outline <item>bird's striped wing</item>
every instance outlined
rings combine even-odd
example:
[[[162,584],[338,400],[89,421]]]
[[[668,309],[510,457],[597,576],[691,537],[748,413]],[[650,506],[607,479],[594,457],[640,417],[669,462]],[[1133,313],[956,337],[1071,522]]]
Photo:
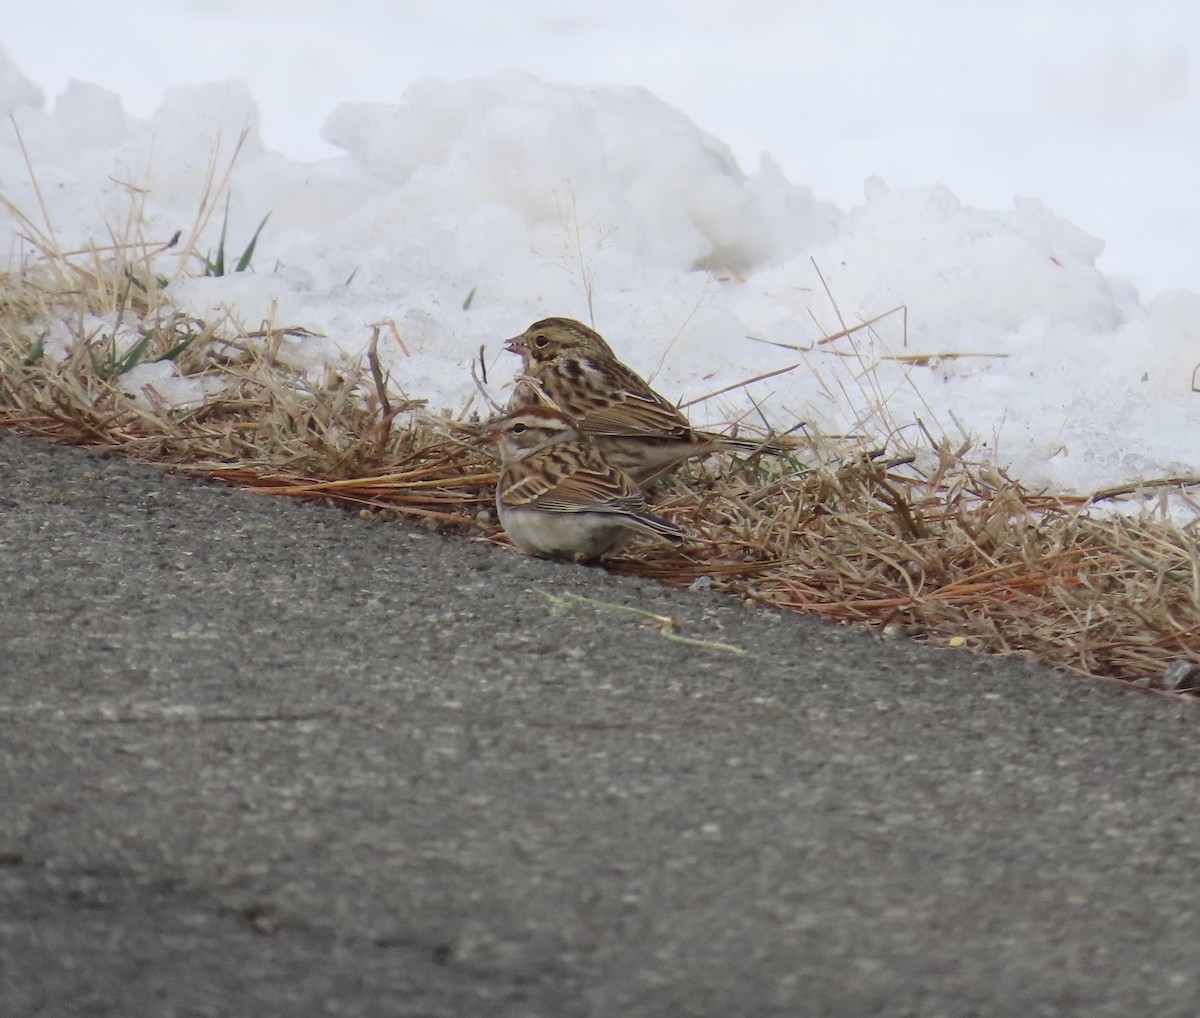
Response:
[[[500,494],[507,506],[526,507],[558,512],[579,512],[583,511],[629,513],[640,513],[645,507],[644,496],[634,481],[621,471],[598,459],[582,464],[568,456],[543,456],[538,463],[539,470],[512,477]]]

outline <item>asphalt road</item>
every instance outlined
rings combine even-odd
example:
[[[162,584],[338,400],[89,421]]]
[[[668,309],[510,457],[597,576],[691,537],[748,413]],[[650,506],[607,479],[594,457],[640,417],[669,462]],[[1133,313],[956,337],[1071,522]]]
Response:
[[[670,591],[589,568],[543,562],[415,528],[162,475],[153,469],[0,435],[0,1014],[15,1016],[869,1016],[1193,1016],[1200,1012],[1200,784],[1196,764],[1200,705],[1176,703],[1010,661],[989,661],[758,610],[709,594]],[[744,656],[670,642],[637,616],[579,605],[557,614],[540,590],[676,614],[688,635],[741,646]]]

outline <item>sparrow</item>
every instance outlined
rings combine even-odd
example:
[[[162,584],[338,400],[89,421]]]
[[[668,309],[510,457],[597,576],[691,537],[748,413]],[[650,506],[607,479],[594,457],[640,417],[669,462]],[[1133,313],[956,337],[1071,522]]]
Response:
[[[647,511],[644,493],[630,476],[606,460],[594,443],[580,433],[569,416],[543,405],[520,409],[490,423],[483,434],[497,444],[502,466],[495,502],[501,524],[515,546],[529,553],[584,562],[601,558],[633,533],[648,534],[676,544],[685,538],[684,531]]]
[[[580,322],[565,318],[546,318],[505,342],[505,349],[522,357],[523,363],[507,411],[542,406],[555,407],[575,423],[580,433],[591,439],[608,461],[645,488],[671,473],[686,459],[718,450],[783,451],[776,443],[741,439],[695,429],[681,411],[617,358],[610,346],[597,332]]]

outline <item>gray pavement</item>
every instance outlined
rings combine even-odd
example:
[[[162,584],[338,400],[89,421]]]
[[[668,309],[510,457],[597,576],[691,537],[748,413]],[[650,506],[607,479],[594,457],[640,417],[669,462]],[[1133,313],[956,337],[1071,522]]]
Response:
[[[1017,662],[989,661],[758,610],[709,594],[670,591],[589,568],[543,562],[421,529],[182,479],[114,459],[0,435],[0,1015],[755,1016],[1179,1016],[1200,1014],[1200,779],[1195,766],[1200,705],[1179,704]],[[742,646],[745,656],[674,644],[632,615],[580,606],[556,615],[540,592],[577,594],[677,615],[686,634]]]

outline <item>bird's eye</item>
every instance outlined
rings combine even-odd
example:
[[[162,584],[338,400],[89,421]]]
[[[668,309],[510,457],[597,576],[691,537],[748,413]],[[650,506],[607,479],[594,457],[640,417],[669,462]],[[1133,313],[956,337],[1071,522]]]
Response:
[[[548,345],[549,341],[547,336],[543,334],[539,334],[533,338],[533,343],[537,348],[542,349]]]
[[[522,423],[515,423],[511,429],[512,434],[523,434],[527,430],[527,426]]]

